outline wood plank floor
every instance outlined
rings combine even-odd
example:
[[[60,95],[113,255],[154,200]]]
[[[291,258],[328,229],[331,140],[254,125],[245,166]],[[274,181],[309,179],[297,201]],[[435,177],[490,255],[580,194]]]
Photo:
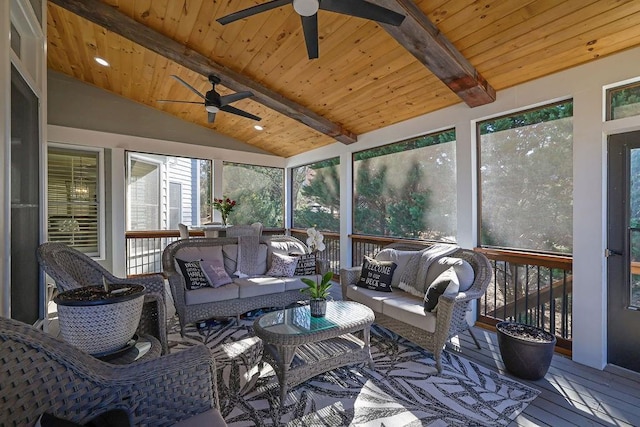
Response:
[[[464,333],[453,339],[447,346],[447,350],[459,352],[465,358],[528,385],[542,392],[509,426],[549,426],[553,427],[568,426],[640,426],[640,374],[613,366],[608,366],[602,371],[574,362],[569,358],[558,354],[554,355],[549,371],[543,379],[535,381],[522,380],[511,375],[505,370],[499,351],[496,333],[475,326],[474,333],[483,347],[478,351],[469,333]],[[331,287],[331,293],[334,299],[341,299],[340,284]]]
[[[554,355],[549,371],[543,379],[535,381],[528,381],[514,377],[505,370],[499,352],[496,333],[475,327],[474,332],[482,347],[479,351],[475,346],[469,334],[465,333],[454,339],[447,345],[449,351],[460,351],[464,357],[488,368],[495,370],[541,391],[541,394],[509,426],[640,426],[640,374],[613,366],[608,366],[602,371],[574,362],[567,357],[558,354]]]

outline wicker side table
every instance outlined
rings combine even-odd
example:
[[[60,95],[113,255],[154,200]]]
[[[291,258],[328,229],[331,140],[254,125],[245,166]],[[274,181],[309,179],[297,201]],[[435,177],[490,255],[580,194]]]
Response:
[[[356,302],[332,301],[327,303],[327,315],[322,318],[311,318],[309,306],[291,308],[265,314],[254,321],[255,334],[264,341],[264,360],[274,368],[280,384],[280,402],[283,404],[288,388],[301,383],[321,373],[350,364],[367,362],[373,370],[374,366],[370,351],[370,327],[375,319],[373,311],[367,307]],[[363,330],[363,341],[351,333]]]

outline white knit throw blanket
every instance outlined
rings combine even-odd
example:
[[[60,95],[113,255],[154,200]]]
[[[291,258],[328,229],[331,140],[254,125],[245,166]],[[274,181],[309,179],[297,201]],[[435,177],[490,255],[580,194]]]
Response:
[[[448,255],[459,249],[460,246],[448,244],[435,244],[427,248],[416,252],[408,261],[399,282],[398,287],[403,290],[414,295],[424,297],[424,291],[418,289],[424,286],[417,286],[418,283],[424,284],[429,266],[440,258]]]
[[[264,271],[257,271],[258,263],[258,257],[260,237],[255,235],[251,236],[238,236],[238,243],[237,271],[250,276],[264,273]]]

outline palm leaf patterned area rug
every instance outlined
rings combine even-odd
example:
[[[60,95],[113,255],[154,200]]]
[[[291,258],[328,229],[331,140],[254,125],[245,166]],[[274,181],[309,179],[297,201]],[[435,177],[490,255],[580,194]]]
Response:
[[[215,322],[187,326],[184,338],[180,336],[177,318],[171,319],[169,339],[172,353],[201,342],[205,344],[214,352],[217,365],[218,389],[222,414],[229,426],[261,426],[265,425],[318,426],[500,426],[509,424],[538,395],[539,391],[471,362],[452,352],[444,351],[442,356],[443,372],[438,375],[431,353],[387,330],[374,324],[371,333],[371,349],[375,365],[373,370],[364,364],[343,367],[317,376],[296,387],[290,388],[284,405],[280,405],[279,388],[274,372],[268,364],[261,364],[262,342],[253,335],[252,324],[259,313],[243,317],[238,327],[234,320]]]

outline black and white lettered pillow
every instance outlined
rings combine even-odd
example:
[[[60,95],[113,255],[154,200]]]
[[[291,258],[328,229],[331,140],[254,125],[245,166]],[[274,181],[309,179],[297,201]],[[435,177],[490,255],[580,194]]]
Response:
[[[200,264],[200,260],[192,261],[186,261],[175,257],[175,259],[185,280],[186,286],[188,290],[201,289],[199,288],[210,286],[210,283],[207,277],[203,271]]]
[[[392,292],[391,284],[393,273],[397,266],[393,261],[378,261],[365,255],[362,267],[361,275],[359,280],[356,284],[357,286],[377,291],[388,292]]]
[[[316,274],[316,256],[313,254],[291,254],[290,255],[298,257],[298,261],[294,275],[297,276],[305,276],[312,275]]]

